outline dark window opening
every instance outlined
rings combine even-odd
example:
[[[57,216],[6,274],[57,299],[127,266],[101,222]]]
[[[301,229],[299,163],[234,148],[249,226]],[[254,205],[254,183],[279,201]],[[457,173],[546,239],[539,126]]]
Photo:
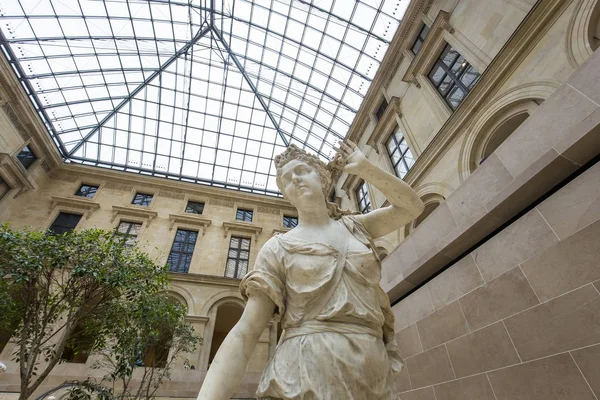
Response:
[[[283,219],[283,226],[289,228],[293,228],[297,226],[298,222],[298,218],[296,217],[288,216],[284,216]]]
[[[415,161],[411,151],[401,131],[398,129],[395,133],[391,135],[386,144],[389,157],[396,174],[399,178],[403,178],[414,164]]]
[[[152,200],[153,196],[153,195],[149,194],[137,193],[136,194],[131,204],[143,206],[149,206]]]
[[[203,213],[204,205],[204,203],[198,202],[188,201],[185,211],[186,213],[201,214]]]
[[[130,246],[134,245],[142,228],[142,224],[140,223],[121,221],[117,228],[116,235],[124,240],[126,246]]]
[[[27,144],[16,156],[21,163],[25,169],[27,169],[37,160],[37,156],[35,154],[30,148]]]
[[[451,108],[455,110],[478,81],[480,74],[457,51],[447,44],[429,74],[429,78],[437,90]]]
[[[170,271],[174,272],[187,273],[189,270],[190,265],[198,235],[198,232],[186,230],[178,229],[167,261],[170,266]]]
[[[231,237],[230,242],[225,273],[225,277],[228,277],[240,279],[247,273],[249,260],[250,246],[251,240],[247,238],[237,237]]]
[[[82,184],[75,194],[77,196],[79,196],[91,198],[95,195],[99,187],[97,186]]]
[[[12,188],[5,182],[1,176],[0,177],[0,200],[2,200],[5,196]]]
[[[90,334],[85,331],[85,325],[81,323],[76,326],[68,341],[60,358],[71,363],[80,363],[84,364],[87,360],[94,342],[94,338]]]
[[[423,25],[411,48],[412,54],[417,55],[429,31],[429,27],[425,24],[423,24]]]
[[[360,186],[356,190],[356,196],[358,204],[359,210],[361,213],[365,214],[371,211],[371,206],[368,189],[367,183],[363,181]]]
[[[376,116],[378,121],[382,118],[387,108],[388,104],[387,100],[384,97],[383,99],[375,113]]]
[[[248,222],[252,222],[253,215],[253,211],[252,210],[238,209],[236,213],[236,220],[237,220]]]
[[[49,229],[52,234],[61,234],[72,231],[76,227],[80,220],[82,215],[78,214],[66,213],[60,212]]]

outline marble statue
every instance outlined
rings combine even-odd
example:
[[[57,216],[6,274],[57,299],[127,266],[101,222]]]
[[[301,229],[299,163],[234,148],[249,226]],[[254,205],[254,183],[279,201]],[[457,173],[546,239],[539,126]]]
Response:
[[[394,319],[387,296],[380,287],[381,266],[373,240],[396,230],[415,219],[423,210],[423,204],[417,195],[407,184],[368,161],[356,145],[349,141],[341,144],[334,160],[327,165],[317,158],[292,145],[274,159],[277,170],[277,184],[283,194],[298,211],[299,223],[293,230],[269,239],[260,250],[253,268],[242,280],[240,289],[247,302],[243,315],[221,345],[211,365],[198,396],[198,400],[227,400],[233,394],[242,377],[259,337],[272,318],[281,322],[284,331],[274,354],[265,367],[256,394],[258,398],[294,400],[397,400],[394,374],[402,369],[402,361],[397,353],[394,335]],[[342,210],[326,200],[331,184],[331,168],[339,168],[348,173],[357,175],[377,188],[388,200],[390,205],[362,215]]]

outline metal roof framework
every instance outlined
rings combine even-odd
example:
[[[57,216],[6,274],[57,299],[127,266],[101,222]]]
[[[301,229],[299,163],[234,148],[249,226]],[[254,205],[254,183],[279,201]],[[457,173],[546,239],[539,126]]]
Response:
[[[365,95],[407,5],[408,0],[189,0],[0,0],[0,46],[66,162],[73,162],[265,194],[278,195],[272,158],[291,142],[328,160],[333,155],[335,143],[344,137]]]

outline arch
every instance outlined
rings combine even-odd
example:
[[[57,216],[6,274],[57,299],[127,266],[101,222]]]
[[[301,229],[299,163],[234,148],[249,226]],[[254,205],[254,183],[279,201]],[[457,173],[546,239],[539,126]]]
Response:
[[[212,310],[216,310],[220,305],[225,303],[230,302],[238,304],[242,309],[245,308],[245,301],[241,296],[238,291],[229,290],[225,291],[219,292],[213,295],[205,302],[199,315],[205,316],[209,316],[209,314]]]
[[[384,237],[379,237],[372,242],[375,244],[375,249],[380,258],[381,261],[390,254],[393,250],[395,246],[388,240]]]
[[[171,284],[167,291],[167,295],[176,299],[182,303],[186,307],[188,315],[195,315],[195,307],[194,309],[195,302],[193,297],[191,293],[184,287],[175,284]]]
[[[485,150],[485,145],[489,143],[498,127],[512,117],[527,112],[530,116],[533,111],[559,87],[559,83],[554,81],[539,81],[517,86],[507,91],[484,107],[475,120],[474,124],[468,129],[461,145],[458,162],[459,178],[462,183],[473,172],[473,158],[480,152]]]
[[[434,212],[441,203],[444,202],[447,197],[437,192],[426,190],[426,194],[420,195],[420,197],[425,207],[423,212],[414,220],[409,224],[405,226],[405,237],[406,237]],[[416,192],[419,194],[419,191]]]
[[[189,314],[189,308],[188,303],[184,296],[183,296],[179,293],[173,290],[167,290],[165,293],[167,297],[171,300],[180,304],[186,309],[186,314],[190,315]]]
[[[210,364],[227,335],[239,320],[243,312],[243,308],[240,308],[236,302],[225,302],[220,304],[219,304],[214,315],[214,323],[210,346],[208,362]]]
[[[582,65],[600,45],[600,0],[579,0],[576,5],[568,25],[565,40],[566,52],[570,65],[575,69]]]

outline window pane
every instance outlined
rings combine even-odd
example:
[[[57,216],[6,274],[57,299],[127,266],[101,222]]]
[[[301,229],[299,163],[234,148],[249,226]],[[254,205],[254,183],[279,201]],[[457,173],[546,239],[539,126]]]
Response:
[[[179,229],[177,230],[168,261],[172,272],[188,273],[197,237],[197,232]]]
[[[451,91],[448,96],[448,100],[452,107],[455,108],[461,103],[465,96],[465,94],[460,88],[456,87],[454,87]]]
[[[49,229],[54,234],[60,234],[72,231],[77,225],[83,215],[66,213],[61,212],[57,217]]]
[[[225,270],[225,277],[242,278],[247,270],[250,246],[250,239],[236,237],[232,237],[230,241],[230,248],[228,252],[228,257]],[[241,246],[242,250],[238,250],[238,245]]]
[[[188,201],[185,212],[190,213],[197,214],[201,214],[203,213],[204,203]]]
[[[98,189],[98,186],[95,186],[82,184],[75,194],[77,196],[79,196],[91,198],[95,195]]]
[[[480,75],[472,66],[469,66],[465,71],[461,77],[461,82],[469,89],[470,89],[474,86],[478,79]]]
[[[149,206],[152,200],[153,196],[154,195],[147,194],[137,193],[134,198],[131,204],[145,206]]]
[[[27,169],[34,163],[37,158],[35,154],[33,152],[29,147],[30,146],[25,146],[16,156],[23,166]]]
[[[432,71],[430,74],[430,78],[437,87],[444,77],[445,73],[444,69],[440,66],[436,66]]]

